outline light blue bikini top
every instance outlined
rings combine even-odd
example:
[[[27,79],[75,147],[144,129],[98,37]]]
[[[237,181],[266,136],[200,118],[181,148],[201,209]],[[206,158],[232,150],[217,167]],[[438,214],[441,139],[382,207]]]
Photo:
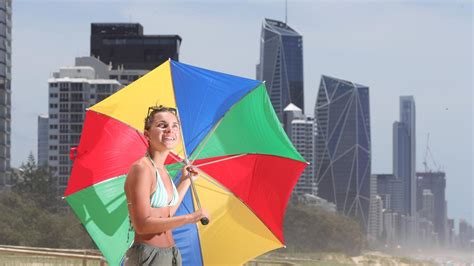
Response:
[[[156,188],[155,192],[152,193],[150,201],[152,209],[153,208],[158,208],[162,207],[173,206],[177,204],[178,203],[179,195],[173,181],[170,179],[171,185],[172,183],[173,195],[171,201],[168,201],[168,193],[160,176],[157,168],[156,167],[154,162],[148,154],[147,155],[156,171]]]

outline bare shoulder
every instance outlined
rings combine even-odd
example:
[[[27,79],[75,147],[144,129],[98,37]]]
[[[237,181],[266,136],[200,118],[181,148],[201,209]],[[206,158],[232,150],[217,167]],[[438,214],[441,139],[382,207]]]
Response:
[[[133,163],[131,166],[126,178],[126,186],[131,183],[135,184],[136,182],[141,180],[142,181],[150,179],[144,177],[148,176],[148,167],[145,158],[141,158]]]

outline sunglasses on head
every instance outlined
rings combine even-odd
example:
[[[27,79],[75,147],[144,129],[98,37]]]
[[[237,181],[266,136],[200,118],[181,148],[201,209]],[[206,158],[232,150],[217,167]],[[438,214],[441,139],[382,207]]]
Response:
[[[149,116],[152,112],[156,111],[157,112],[169,112],[175,115],[177,114],[177,110],[176,109],[171,107],[166,107],[161,105],[159,106],[153,106],[148,108],[147,116]]]

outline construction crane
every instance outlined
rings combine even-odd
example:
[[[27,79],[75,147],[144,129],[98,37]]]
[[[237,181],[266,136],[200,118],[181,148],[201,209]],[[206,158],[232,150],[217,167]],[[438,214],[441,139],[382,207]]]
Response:
[[[427,135],[426,148],[424,157],[423,162],[425,172],[433,172],[431,168],[428,165],[428,159],[430,158],[432,163],[434,166],[436,171],[441,172],[441,168],[436,162],[432,153],[429,144],[429,140],[430,134],[428,131]]]

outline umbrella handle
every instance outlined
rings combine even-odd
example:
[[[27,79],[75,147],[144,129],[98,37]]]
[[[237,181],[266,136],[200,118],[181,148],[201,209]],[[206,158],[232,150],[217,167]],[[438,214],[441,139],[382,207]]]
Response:
[[[207,225],[209,223],[209,219],[206,217],[202,217],[200,221],[202,225]]]

